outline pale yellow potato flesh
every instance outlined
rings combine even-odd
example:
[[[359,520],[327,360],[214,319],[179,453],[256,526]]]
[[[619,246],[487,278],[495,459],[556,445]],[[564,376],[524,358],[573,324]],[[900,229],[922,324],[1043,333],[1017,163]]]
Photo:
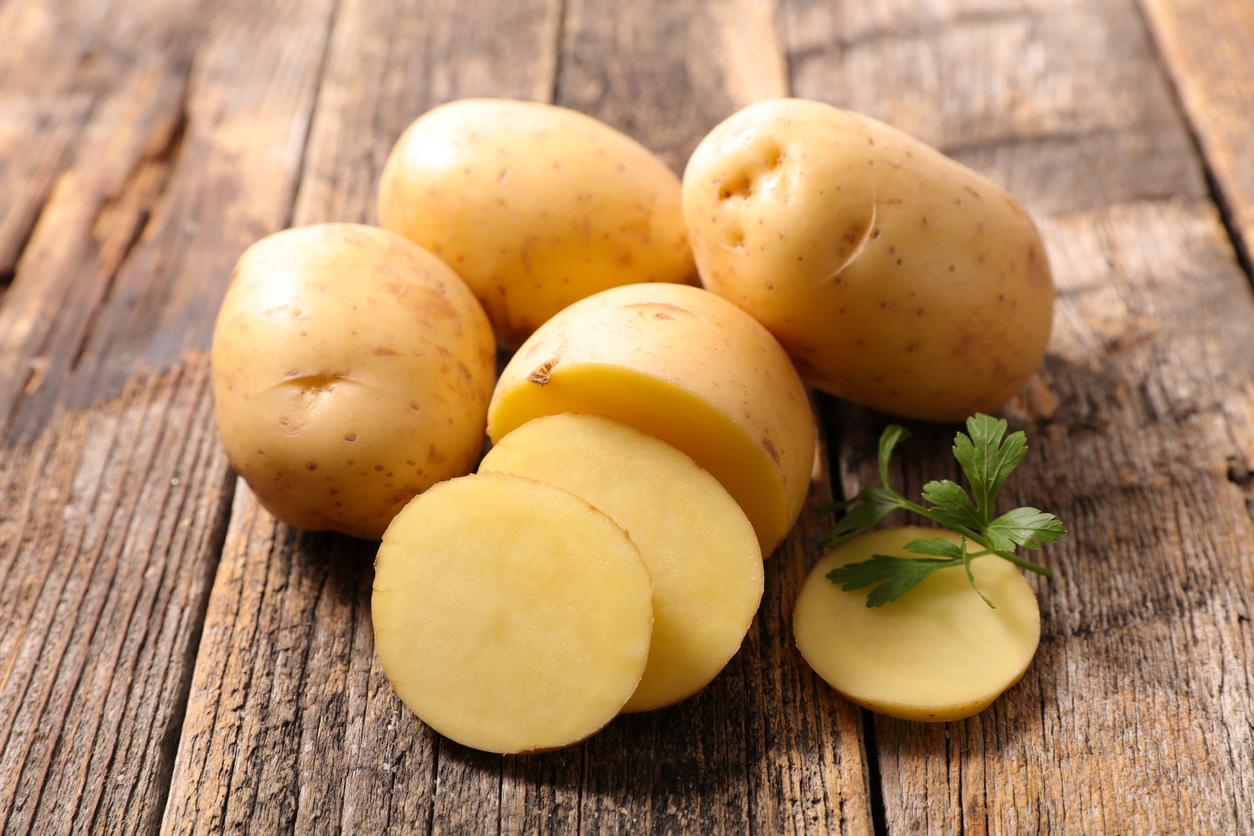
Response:
[[[797,521],[808,490],[815,446],[815,428],[806,391],[788,357],[770,334],[744,311],[705,290],[676,284],[646,284],[618,287],[577,302],[548,321],[518,351],[501,374],[488,409],[488,432],[493,442],[537,416],[571,412],[599,413],[622,420],[680,449],[719,480],[751,520],[765,556],[770,554]]]
[[[470,285],[486,309],[501,345],[514,350],[542,322],[578,299],[612,286],[640,282],[697,282],[682,212],[679,179],[657,156],[628,137],[587,115],[541,103],[469,98],[440,106],[419,117],[398,140],[383,171],[379,194],[380,226],[407,236],[445,259]]]
[[[1044,357],[1051,329],[1054,288],[1045,249],[1035,225],[1017,201],[997,185],[906,134],[873,119],[813,101],[778,99],[752,104],[715,128],[694,151],[683,176],[684,209],[703,286],[747,309],[779,339],[808,383],[835,395],[897,415],[936,421],[960,421],[977,412],[993,413],[1021,390]]]
[[[992,610],[972,589],[962,567],[938,570],[894,602],[875,608],[866,607],[866,589],[846,591],[825,577],[836,567],[869,559],[873,554],[910,556],[902,547],[912,540],[946,537],[957,542],[961,539],[951,532],[935,528],[909,527],[870,532],[841,545],[824,556],[809,574],[795,604],[793,626],[798,650],[814,670],[836,690],[864,708],[903,719],[936,722],[962,719],[982,711],[1023,676],[1038,646],[1041,631],[1036,596],[1016,566],[992,555],[974,560],[972,566],[978,587],[997,607]]]
[[[678,449],[622,422],[599,415],[563,414],[538,418],[507,434],[481,461],[479,473],[498,471],[529,477],[565,489],[607,513],[636,543],[654,581],[654,623],[647,667],[636,691],[624,707],[625,712],[650,710],[673,704],[699,691],[719,673],[739,648],[759,606],[763,589],[762,555],[753,527],[727,491],[711,475]]]
[[[376,559],[372,611],[377,651],[384,671],[400,699],[433,730],[466,746],[499,754],[541,751],[572,745],[595,732],[617,715],[636,687],[646,666],[652,625],[652,581],[634,543],[607,515],[564,490],[519,476],[493,473],[456,478],[432,488],[405,507],[386,531]]]
[[[441,480],[471,472],[481,452],[487,406],[495,376],[495,343],[486,314],[462,280],[435,256],[400,236],[372,227],[349,224],[324,224],[286,230],[258,241],[241,256],[219,312],[211,352],[216,421],[228,458],[264,507],[282,521],[297,528],[336,531],[377,541],[394,515],[414,496]]]

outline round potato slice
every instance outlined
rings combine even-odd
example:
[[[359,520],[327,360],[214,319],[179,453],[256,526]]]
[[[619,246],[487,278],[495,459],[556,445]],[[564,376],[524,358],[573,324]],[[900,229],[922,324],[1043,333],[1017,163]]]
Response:
[[[740,505],[757,532],[763,555],[770,555],[796,521],[808,490],[815,446],[815,429],[807,394],[790,360],[772,336],[745,311],[705,290],[677,284],[641,284],[614,288],[579,301],[549,320],[529,338],[503,371],[489,405],[488,432],[493,442],[535,417],[566,412],[598,413],[622,420],[682,450],[715,477]]]
[[[959,536],[938,528],[908,527],[871,532],[846,543],[825,555],[810,573],[798,597],[794,613],[794,632],[799,651],[812,668],[831,686],[857,704],[880,713],[909,720],[940,722],[965,718],[978,713],[1023,676],[1039,643],[1040,623],[1036,596],[1017,568],[1001,558],[987,557],[974,561],[972,568],[978,587],[997,607],[993,610],[974,592],[961,568],[938,570],[895,602],[876,608],[866,607],[866,590],[845,591],[825,576],[835,568],[880,554],[915,558],[902,548],[911,540],[947,537],[958,542]]]
[[[372,611],[377,651],[386,675],[403,702],[434,730],[464,745],[489,752],[516,753],[554,749],[578,742],[610,722],[633,693],[644,671],[651,636],[652,590],[650,577],[634,543],[607,515],[566,491],[519,476],[493,473],[458,478],[437,485],[407,505],[388,527],[376,559]]]
[[[481,462],[479,472],[500,471],[530,477],[564,489],[592,503],[625,529],[638,547],[654,581],[654,623],[648,663],[639,686],[623,710],[627,712],[649,710],[675,703],[697,692],[715,677],[739,648],[757,610],[763,590],[762,556],[755,532],[743,512],[719,482],[681,451],[627,424],[600,415],[566,414],[537,418],[504,437]]]

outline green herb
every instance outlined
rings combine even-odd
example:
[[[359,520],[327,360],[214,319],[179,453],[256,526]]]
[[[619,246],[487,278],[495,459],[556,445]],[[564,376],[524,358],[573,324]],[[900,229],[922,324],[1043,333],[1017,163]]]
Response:
[[[853,499],[818,509],[821,514],[843,509],[847,512],[822,539],[819,545],[836,545],[869,530],[895,510],[908,510],[951,529],[962,536],[961,544],[944,538],[914,540],[904,546],[904,550],[923,559],[875,555],[867,561],[846,565],[831,572],[826,576],[847,591],[873,586],[867,597],[868,608],[894,602],[936,570],[964,566],[970,585],[991,608],[993,604],[977,587],[970,567],[973,559],[993,554],[1049,578],[1052,570],[1015,555],[1016,545],[1035,550],[1060,538],[1066,530],[1053,515],[1025,506],[992,518],[995,501],[1006,478],[1023,459],[1027,448],[1023,431],[1005,437],[1007,422],[980,413],[967,420],[968,433],[957,433],[953,451],[970,484],[971,494],[952,481],[931,481],[922,488],[927,507],[908,501],[891,487],[887,469],[896,445],[910,437],[908,430],[894,424],[887,427],[880,438],[878,455],[881,486],[866,485]],[[968,544],[980,547],[972,552]]]

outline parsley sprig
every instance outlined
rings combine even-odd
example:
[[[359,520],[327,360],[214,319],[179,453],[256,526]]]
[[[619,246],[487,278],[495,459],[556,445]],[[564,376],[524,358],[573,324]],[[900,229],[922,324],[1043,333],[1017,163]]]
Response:
[[[976,586],[970,563],[977,557],[996,555],[1026,569],[1051,578],[1052,570],[1014,554],[1016,546],[1037,550],[1065,535],[1065,528],[1054,516],[1031,507],[1020,507],[993,518],[995,501],[1006,478],[1024,458],[1027,448],[1024,432],[1018,431],[1005,438],[1007,422],[980,413],[967,420],[967,433],[956,434],[953,452],[971,485],[971,494],[950,480],[928,482],[923,489],[923,499],[931,505],[926,507],[909,501],[891,487],[887,469],[896,446],[911,436],[902,426],[889,425],[880,437],[878,457],[881,486],[866,485],[853,499],[819,508],[820,515],[843,509],[848,511],[820,541],[820,546],[837,545],[872,528],[895,510],[907,510],[947,527],[961,535],[960,544],[946,538],[918,539],[905,544],[904,550],[925,559],[875,555],[867,561],[844,565],[826,576],[847,591],[873,586],[867,597],[868,608],[893,602],[937,570],[962,566],[973,589],[992,608],[993,604]]]

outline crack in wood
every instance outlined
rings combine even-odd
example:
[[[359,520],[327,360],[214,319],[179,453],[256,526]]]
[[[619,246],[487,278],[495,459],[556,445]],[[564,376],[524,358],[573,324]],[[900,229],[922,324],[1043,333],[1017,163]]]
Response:
[[[183,148],[188,126],[188,99],[190,84],[190,66],[180,67],[176,82],[181,88],[174,107],[156,116],[142,153],[119,187],[100,205],[92,226],[92,234],[99,248],[101,280],[104,286],[98,304],[92,311],[82,335],[78,352],[69,365],[68,373],[72,374],[86,356],[98,323],[111,302],[117,278],[125,265],[140,245],[149,224],[167,197],[171,180]]]
[[[5,205],[0,210],[0,303],[6,289],[16,277],[17,265],[46,209],[52,189],[72,158],[72,148],[92,115],[98,97],[84,93],[75,93],[54,99],[51,103],[19,101],[15,104],[0,100],[0,128],[16,134],[18,146],[11,155],[0,138],[0,176],[13,172],[27,177],[17,184],[17,194],[5,194]],[[39,148],[33,161],[24,160],[23,149]],[[0,179],[0,191],[6,185]]]
[[[883,777],[875,723],[875,715],[866,708],[860,709],[868,787],[870,792],[869,807],[872,820],[873,832],[875,836],[888,836],[887,811],[884,795]]]

